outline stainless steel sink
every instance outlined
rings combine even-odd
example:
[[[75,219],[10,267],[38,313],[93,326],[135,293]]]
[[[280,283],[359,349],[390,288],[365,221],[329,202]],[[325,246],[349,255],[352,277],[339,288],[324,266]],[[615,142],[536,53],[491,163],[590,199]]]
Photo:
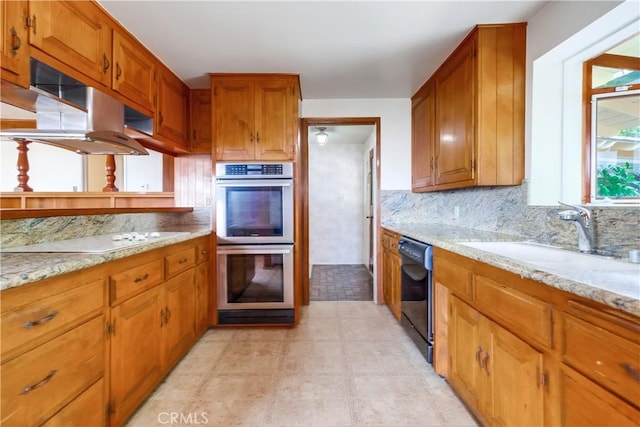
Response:
[[[530,264],[551,269],[601,271],[640,272],[640,264],[634,264],[627,261],[595,255],[575,252],[552,246],[529,242],[460,242],[459,244]]]

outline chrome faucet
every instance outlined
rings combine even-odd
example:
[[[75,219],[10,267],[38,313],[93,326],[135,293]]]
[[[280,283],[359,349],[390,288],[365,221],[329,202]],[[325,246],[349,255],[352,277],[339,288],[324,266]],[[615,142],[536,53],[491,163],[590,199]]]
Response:
[[[578,248],[581,252],[590,253],[594,252],[594,230],[590,211],[583,207],[575,205],[566,204],[562,202],[558,202],[560,205],[572,208],[572,209],[559,212],[560,219],[564,221],[572,221],[576,226],[578,233]]]

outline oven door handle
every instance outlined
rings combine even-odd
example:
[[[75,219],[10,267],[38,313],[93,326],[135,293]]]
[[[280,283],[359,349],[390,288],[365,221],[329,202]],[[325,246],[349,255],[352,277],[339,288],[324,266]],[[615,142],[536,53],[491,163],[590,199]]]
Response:
[[[273,249],[249,249],[245,248],[239,249],[230,249],[219,247],[216,254],[223,255],[245,255],[243,254],[252,255],[264,255],[283,254],[287,254],[291,253],[292,249],[291,248]]]
[[[276,186],[283,187],[289,187],[293,184],[291,180],[250,180],[252,181],[244,180],[224,181],[217,181],[216,184],[217,187],[272,187]]]

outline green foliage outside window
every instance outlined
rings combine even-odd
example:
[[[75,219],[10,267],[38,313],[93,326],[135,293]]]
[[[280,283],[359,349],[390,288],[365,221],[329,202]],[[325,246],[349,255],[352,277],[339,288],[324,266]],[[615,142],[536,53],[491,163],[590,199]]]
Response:
[[[640,197],[640,174],[635,174],[629,162],[626,162],[624,166],[614,165],[609,165],[605,167],[599,167],[597,176],[598,194],[599,197],[610,197],[614,198],[629,197]]]

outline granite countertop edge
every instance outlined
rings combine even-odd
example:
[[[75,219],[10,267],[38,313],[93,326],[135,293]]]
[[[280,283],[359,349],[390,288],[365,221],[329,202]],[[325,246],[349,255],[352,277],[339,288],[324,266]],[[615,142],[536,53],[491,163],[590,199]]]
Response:
[[[173,227],[170,231],[179,231],[188,233],[139,246],[131,247],[106,253],[0,253],[0,291],[17,287],[49,278],[91,267],[166,246],[212,234],[212,230],[208,228],[196,228],[189,226]]]
[[[544,284],[609,306],[640,317],[640,296],[636,298],[616,292],[614,281],[608,280],[603,272],[604,279],[599,286],[579,280],[570,278],[553,271],[544,270],[523,262],[460,244],[464,242],[485,241],[528,241],[524,237],[486,231],[436,224],[406,223],[383,223],[382,227],[400,234],[472,259],[494,266],[518,275],[523,278],[528,278]]]

